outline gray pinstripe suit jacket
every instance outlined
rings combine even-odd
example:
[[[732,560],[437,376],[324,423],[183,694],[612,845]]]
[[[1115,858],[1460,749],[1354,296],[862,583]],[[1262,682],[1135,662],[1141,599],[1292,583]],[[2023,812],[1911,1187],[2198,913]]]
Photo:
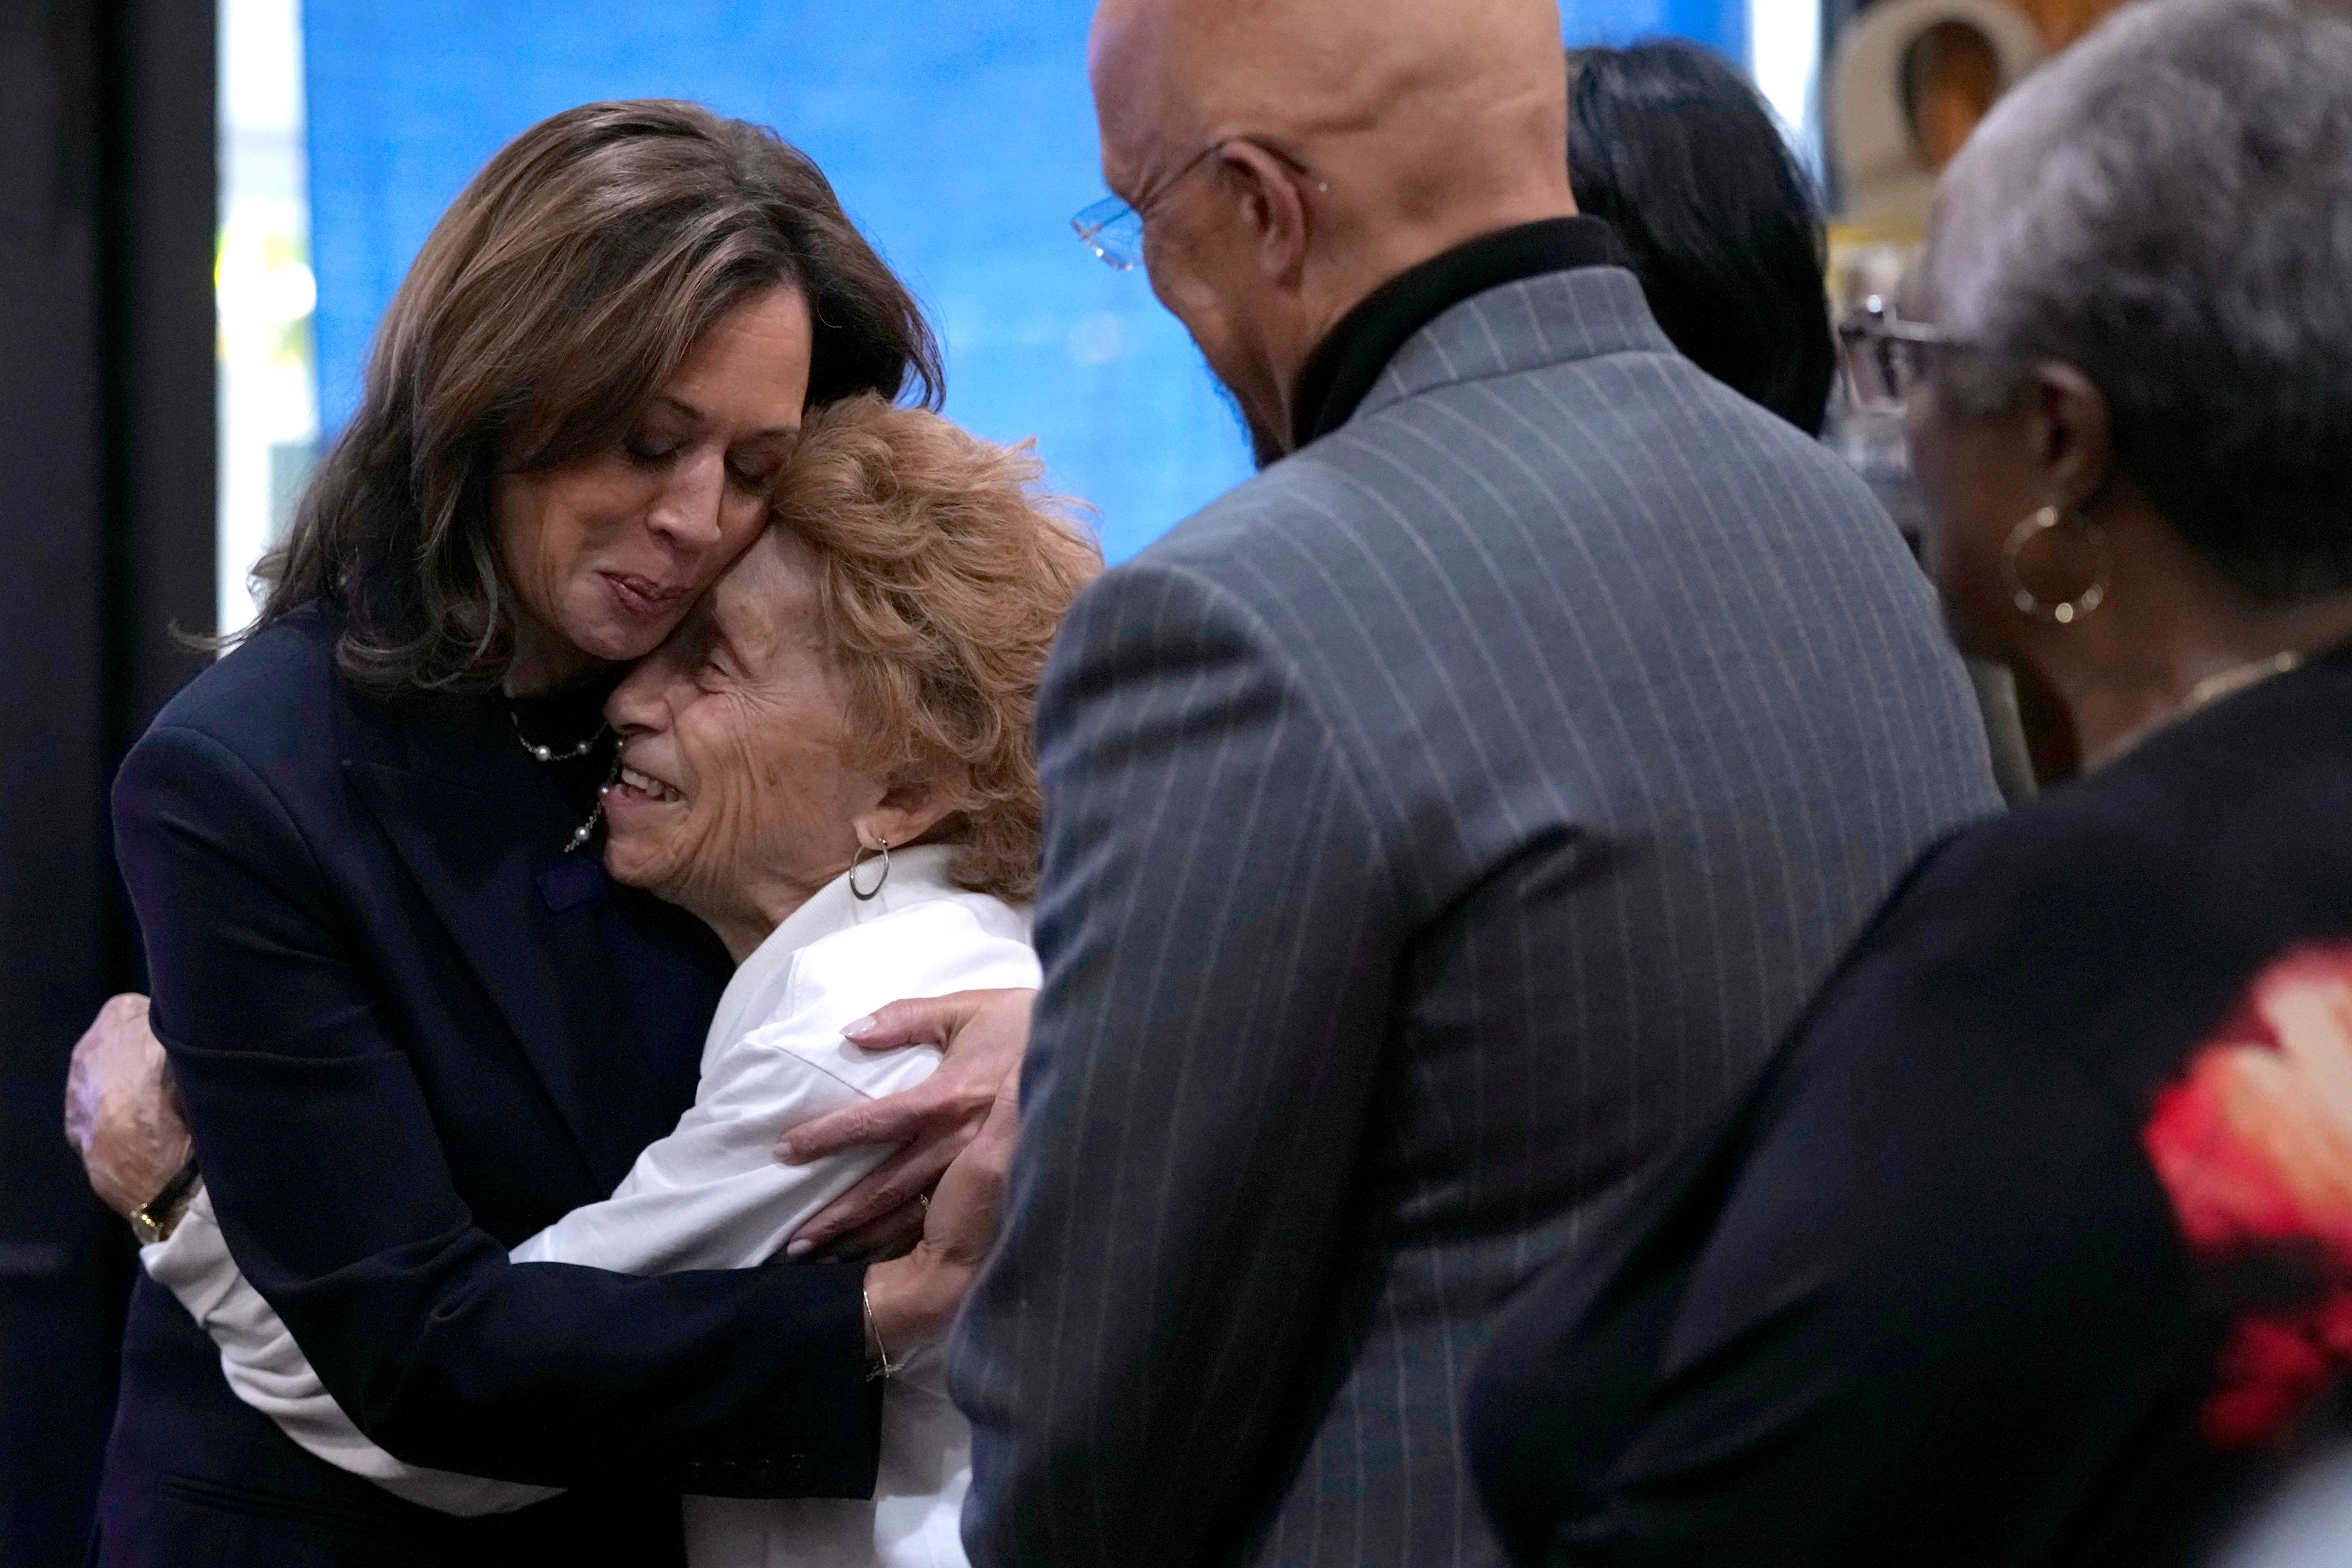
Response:
[[[1998,806],[1973,699],[1922,579],[1885,515],[1832,456],[1676,355],[1625,270],[1591,267],[1502,286],[1451,309],[1409,341],[1347,426],[1228,495],[1086,593],[1065,626],[1040,708],[1048,838],[1037,931],[1046,974],[1024,1083],[1025,1125],[1000,1244],[952,1340],[951,1376],[977,1430],[967,1538],[978,1563],[1487,1563],[1500,1559],[1461,1472],[1457,1397],[1491,1313],[1618,1190],[1727,1102],[1907,862],[1934,837]]]

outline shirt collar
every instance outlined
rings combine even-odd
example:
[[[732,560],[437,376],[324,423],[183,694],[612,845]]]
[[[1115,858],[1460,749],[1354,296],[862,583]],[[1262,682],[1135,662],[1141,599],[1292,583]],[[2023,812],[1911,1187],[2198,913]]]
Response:
[[[1626,254],[1612,229],[1601,219],[1580,216],[1536,221],[1487,234],[1410,268],[1376,289],[1347,313],[1318,344],[1297,378],[1293,421],[1294,447],[1302,447],[1344,426],[1405,342],[1445,310],[1480,293],[1535,276],[1590,266],[1627,265]]]
[[[770,1018],[775,1009],[777,989],[787,982],[793,959],[800,951],[830,935],[908,907],[961,891],[948,877],[956,845],[933,843],[891,852],[889,871],[872,900],[858,900],[850,890],[850,874],[835,879],[785,919],[737,969],[719,1002],[706,1045],[705,1060]],[[870,859],[856,872],[862,885],[871,885],[876,873]]]

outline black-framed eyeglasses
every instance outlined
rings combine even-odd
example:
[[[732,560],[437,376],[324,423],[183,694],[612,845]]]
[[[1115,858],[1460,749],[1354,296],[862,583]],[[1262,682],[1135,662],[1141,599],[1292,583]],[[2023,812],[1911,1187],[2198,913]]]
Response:
[[[1911,393],[1927,375],[1930,351],[1969,346],[1935,325],[1904,319],[1890,301],[1874,295],[1847,315],[1837,328],[1850,396],[1858,411],[1869,414],[1901,414]]]
[[[1143,260],[1144,214],[1119,196],[1109,195],[1083,208],[1070,221],[1077,238],[1108,265],[1121,271],[1135,269]],[[1328,194],[1330,186],[1302,162],[1275,146],[1254,137],[1223,137],[1207,145],[1164,183],[1154,200],[1161,198],[1227,145],[1243,141],[1273,157],[1295,174],[1310,182],[1317,192]]]

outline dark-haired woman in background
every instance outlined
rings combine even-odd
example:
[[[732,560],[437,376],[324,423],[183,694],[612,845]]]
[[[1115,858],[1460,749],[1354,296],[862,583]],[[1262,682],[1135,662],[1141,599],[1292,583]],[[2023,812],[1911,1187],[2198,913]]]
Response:
[[[1754,88],[1727,60],[1701,45],[1661,39],[1623,49],[1596,47],[1570,51],[1569,172],[1579,210],[1609,222],[1626,247],[1658,323],[1681,351],[1701,368],[1811,435],[1821,434],[1836,363],[1824,285],[1825,245],[1822,213],[1813,187]]]
[[[2002,100],[1943,177],[1918,290],[1897,317],[1855,323],[1855,386],[1902,405],[1927,505],[1929,562],[1963,643],[2032,668],[2064,700],[2092,771],[2005,819],[1965,831],[1927,854],[1873,921],[1736,1114],[1511,1305],[1472,1377],[1470,1449],[1486,1504],[1517,1562],[1644,1565],[2159,1565],[2195,1561],[2300,1453],[2345,1431],[2352,1348],[2352,21],[2295,0],[2158,0],[2128,9]]]
[[[1700,367],[1811,436],[1822,433],[1836,363],[1824,282],[1825,233],[1818,195],[1761,97],[1729,60],[1700,45],[1665,38],[1622,48],[1570,50],[1569,171],[1579,209],[1608,221],[1624,244],[1656,319],[1678,349]],[[2011,802],[2031,797],[2035,784],[2009,670],[1973,656],[1968,660],[2000,786]]]
[[[881,1405],[868,1347],[924,1342],[962,1293],[932,1248],[874,1268],[803,1265],[640,1279],[582,1268],[509,1265],[508,1247],[612,1188],[693,1100],[699,1044],[730,971],[727,952],[690,919],[606,878],[588,845],[616,744],[599,710],[623,668],[656,648],[766,525],[772,481],[793,449],[804,410],[860,393],[939,392],[937,349],[913,300],[846,218],[822,173],[770,132],[680,102],[591,104],[536,125],[496,155],[438,223],[385,316],[359,409],[307,495],[257,631],[168,706],[124,763],[114,797],[119,850],[150,961],[153,1026],[177,1078],[208,1198],[236,1258],[360,1428],[408,1462],[574,1489],[505,1518],[455,1521],[401,1501],[306,1453],[230,1394],[212,1342],[172,1298],[142,1279],[131,1309],[95,1560],[102,1564],[660,1563],[680,1554],[677,1494],[864,1497],[874,1485]],[[153,1237],[175,1214],[161,1198],[132,1216]]]

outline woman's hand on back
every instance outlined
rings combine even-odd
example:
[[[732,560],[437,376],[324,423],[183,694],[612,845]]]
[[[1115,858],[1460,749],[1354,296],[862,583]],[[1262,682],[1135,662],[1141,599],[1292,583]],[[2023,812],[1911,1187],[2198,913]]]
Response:
[[[126,1216],[161,1193],[190,1159],[192,1146],[163,1047],[150,1028],[148,997],[128,993],[110,999],[73,1050],[66,1097],[64,1130],[79,1153],[92,1188],[114,1213]]]
[[[869,1267],[866,1276],[866,1298],[874,1335],[894,1359],[936,1339],[946,1329],[985,1260],[998,1229],[1003,1187],[1018,1130],[1017,1074],[1006,1075],[978,1131],[949,1165],[925,1213],[923,1232],[911,1253]],[[1021,996],[1024,1018],[1030,992],[980,994]]]
[[[996,989],[894,1003],[844,1032],[862,1048],[879,1050],[919,1045],[935,1045],[944,1053],[940,1067],[922,1083],[906,1091],[840,1110],[794,1128],[780,1141],[777,1156],[786,1163],[802,1163],[848,1149],[874,1145],[904,1146],[800,1229],[787,1250],[795,1257],[837,1242],[836,1250],[866,1256],[886,1256],[919,1229],[928,1243],[934,1224],[918,1206],[924,1194],[964,1155],[1003,1102],[1015,1099],[1034,992]]]

